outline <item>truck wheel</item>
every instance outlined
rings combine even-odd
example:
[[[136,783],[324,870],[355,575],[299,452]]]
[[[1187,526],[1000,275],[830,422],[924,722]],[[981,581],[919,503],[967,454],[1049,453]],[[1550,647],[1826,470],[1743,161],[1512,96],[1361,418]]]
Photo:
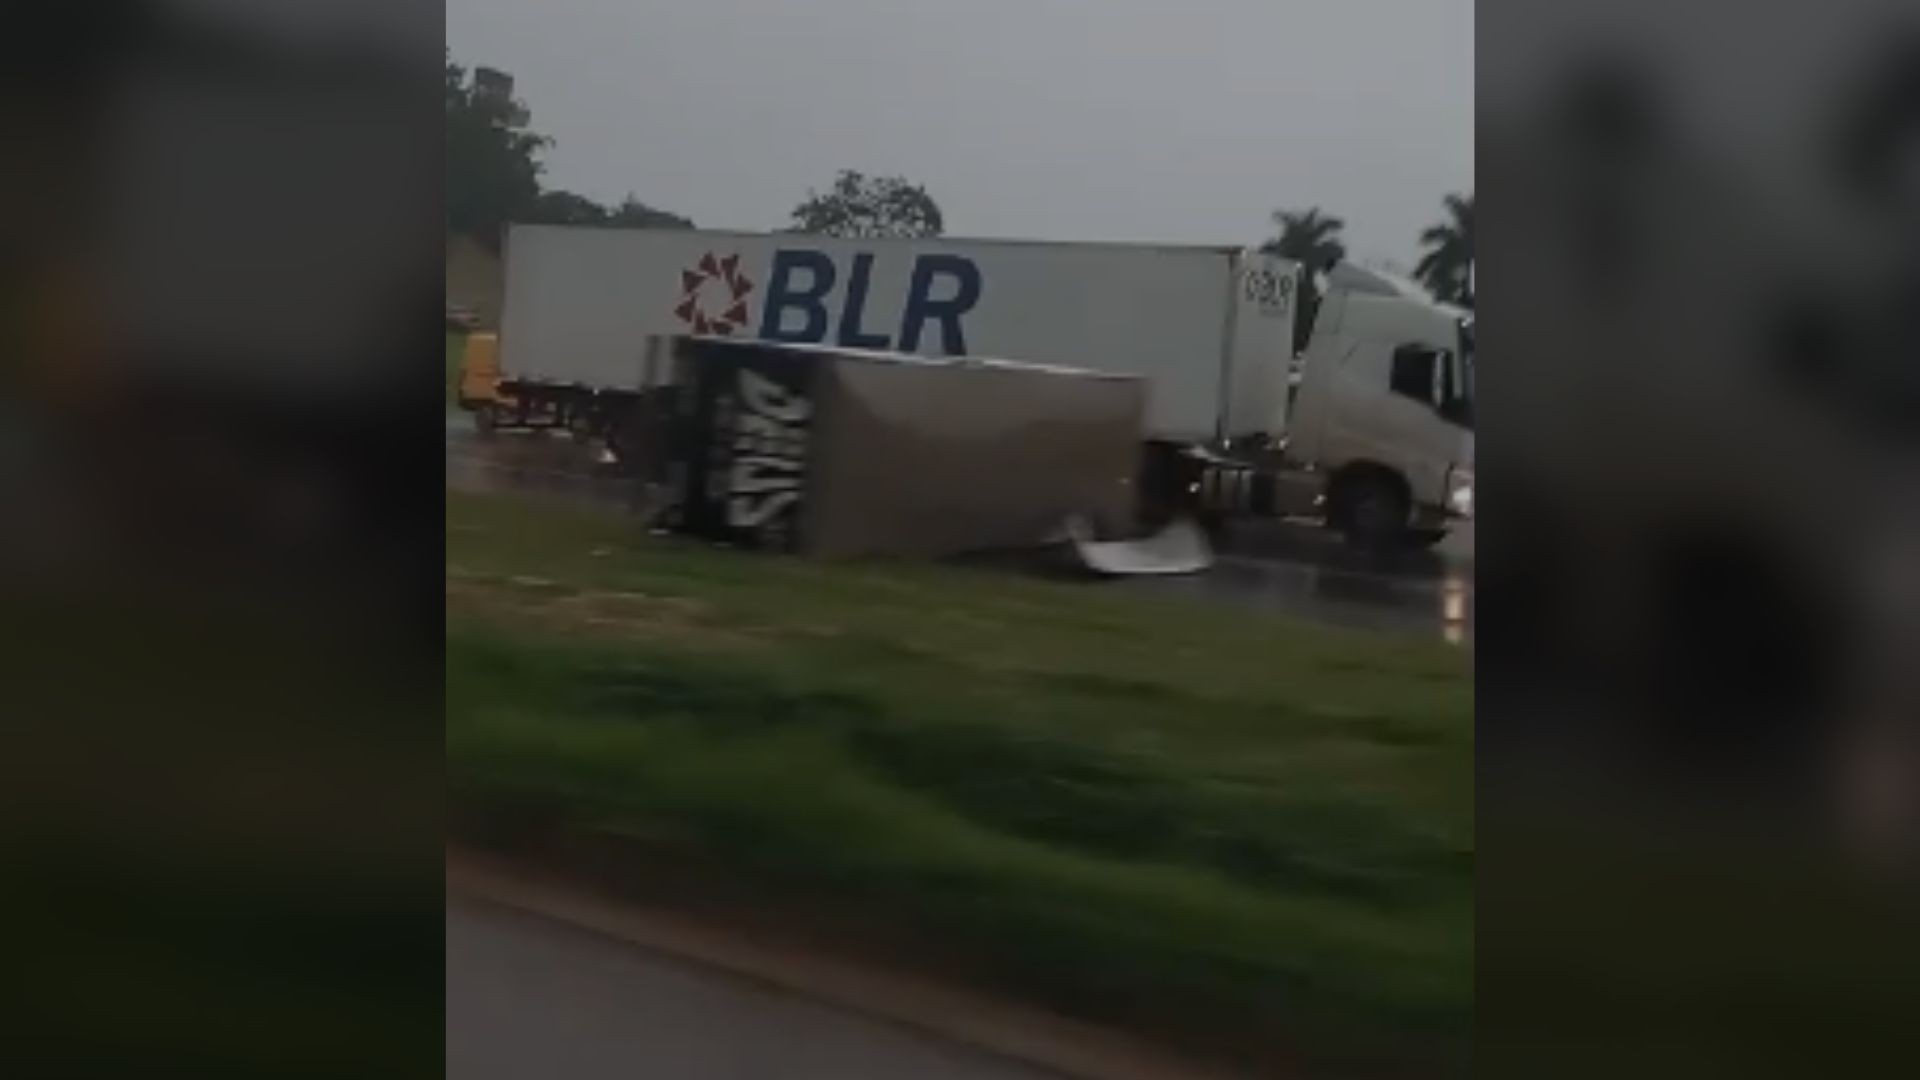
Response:
[[[499,406],[496,402],[486,401],[478,404],[473,411],[475,420],[476,430],[481,436],[490,436],[497,430],[499,422]]]
[[[1349,544],[1363,550],[1377,552],[1387,550],[1405,541],[1410,508],[1408,499],[1401,487],[1386,476],[1364,475],[1352,478],[1341,484],[1334,504],[1332,522],[1345,536]]]
[[[1184,464],[1173,449],[1162,444],[1150,443],[1144,448],[1136,483],[1136,524],[1149,533],[1156,532],[1186,511],[1191,511],[1191,498],[1184,489],[1192,469],[1182,468]]]

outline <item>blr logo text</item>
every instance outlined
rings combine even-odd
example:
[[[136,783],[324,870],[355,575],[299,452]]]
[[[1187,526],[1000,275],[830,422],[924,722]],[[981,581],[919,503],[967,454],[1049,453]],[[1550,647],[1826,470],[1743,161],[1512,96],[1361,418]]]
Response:
[[[904,304],[895,322],[884,313],[867,311],[875,258],[870,252],[853,255],[843,277],[833,258],[819,250],[788,248],[775,251],[764,293],[756,337],[768,340],[801,343],[832,343],[847,347],[959,355],[968,353],[963,317],[979,303],[983,292],[980,268],[970,259],[952,254],[926,254],[914,259]],[[735,269],[735,256],[717,260],[710,253],[700,263],[702,277],[710,266],[719,272],[710,275],[729,286],[726,300],[738,305],[753,286]],[[691,305],[695,272],[689,272],[679,315],[699,332],[729,333],[736,327],[723,317],[711,319]]]

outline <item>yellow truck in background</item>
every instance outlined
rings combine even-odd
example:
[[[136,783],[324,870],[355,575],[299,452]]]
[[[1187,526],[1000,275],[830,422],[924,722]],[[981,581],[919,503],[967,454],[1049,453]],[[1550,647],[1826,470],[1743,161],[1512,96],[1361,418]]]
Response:
[[[501,378],[497,332],[472,332],[467,335],[459,363],[456,399],[459,407],[475,412],[477,421],[484,427],[489,426],[493,413],[504,401],[499,389]]]

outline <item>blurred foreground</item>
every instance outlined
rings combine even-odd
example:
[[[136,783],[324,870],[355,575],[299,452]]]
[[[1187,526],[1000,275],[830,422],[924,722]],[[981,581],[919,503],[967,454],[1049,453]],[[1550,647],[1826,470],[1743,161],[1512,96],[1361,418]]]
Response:
[[[0,631],[4,641],[6,783],[0,786],[0,906],[17,941],[8,974],[25,992],[8,1019],[7,1075],[181,1074],[311,1076],[434,1073],[441,1057],[439,482],[434,446],[439,269],[438,6],[81,1],[19,9],[0,49],[12,137],[0,174],[12,204],[0,269]]]
[[[1854,1075],[1909,1055],[1910,1018],[1920,1006],[1920,667],[1920,173],[1920,26],[1910,5],[1859,2],[1770,8],[1707,2],[1560,5],[1497,1],[1479,5],[1480,338],[1488,359],[1481,404],[1480,520],[1478,1006],[1477,1068],[1508,1076]]]

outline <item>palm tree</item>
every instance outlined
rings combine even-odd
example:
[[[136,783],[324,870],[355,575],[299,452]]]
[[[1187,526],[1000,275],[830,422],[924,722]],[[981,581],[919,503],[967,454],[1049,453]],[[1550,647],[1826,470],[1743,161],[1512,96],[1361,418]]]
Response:
[[[1303,211],[1277,211],[1271,216],[1279,234],[1262,245],[1261,251],[1298,262],[1315,271],[1324,271],[1345,258],[1346,250],[1340,236],[1345,224],[1342,219],[1322,214],[1316,206]]]
[[[1293,330],[1293,346],[1296,353],[1306,348],[1321,303],[1321,287],[1316,275],[1330,271],[1334,265],[1345,259],[1346,250],[1340,234],[1344,227],[1343,219],[1322,214],[1316,206],[1302,211],[1275,211],[1272,218],[1280,233],[1260,246],[1263,252],[1291,260],[1301,265],[1297,306]]]
[[[1474,237],[1473,230],[1473,194],[1463,196],[1451,194],[1443,199],[1448,220],[1430,226],[1421,233],[1420,240],[1425,253],[1415,267],[1415,276],[1438,300],[1470,307],[1473,302]]]

